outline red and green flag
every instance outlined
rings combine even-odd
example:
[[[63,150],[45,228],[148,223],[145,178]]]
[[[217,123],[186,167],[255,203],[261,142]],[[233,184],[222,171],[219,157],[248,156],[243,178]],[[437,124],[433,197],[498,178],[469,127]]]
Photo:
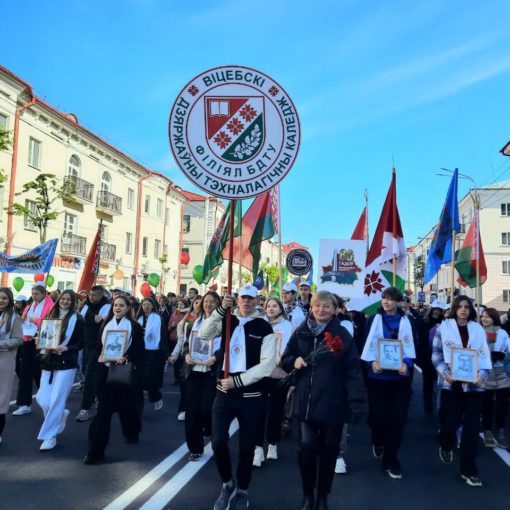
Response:
[[[212,238],[205,257],[203,267],[203,283],[207,284],[212,277],[215,271],[223,262],[222,252],[227,246],[229,238],[230,222],[230,212],[232,202],[230,202],[223,214]],[[242,210],[240,200],[235,200],[235,206],[234,237],[241,236]]]
[[[459,274],[458,282],[464,287],[468,287],[473,288],[477,287],[477,260],[479,260],[479,285],[483,285],[487,279],[487,268],[480,236],[477,216],[475,215],[461,248],[458,253],[457,260],[455,264],[455,268]]]

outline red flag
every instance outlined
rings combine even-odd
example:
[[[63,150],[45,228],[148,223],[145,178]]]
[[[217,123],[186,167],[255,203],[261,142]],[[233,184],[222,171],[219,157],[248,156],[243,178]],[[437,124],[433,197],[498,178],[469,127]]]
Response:
[[[85,290],[89,292],[94,284],[99,270],[101,239],[101,228],[98,229],[90,250],[81,279],[78,289],[80,290]]]
[[[365,206],[351,237],[352,240],[367,240],[368,238],[367,210]]]
[[[402,229],[397,206],[396,197],[396,174],[395,169],[393,169],[391,185],[388,191],[379,222],[377,226],[367,258],[367,266],[380,257],[381,257],[381,263],[391,260],[394,256],[398,259],[406,256]]]
[[[478,226],[477,216],[475,215],[457,257],[455,267],[460,276],[457,280],[463,287],[469,286],[471,288],[477,287],[477,258],[479,261],[479,276],[478,281],[481,286],[487,281],[487,268],[486,264]]]
[[[257,196],[244,215],[242,221],[242,231],[241,236],[234,238],[234,262],[239,263],[239,242],[242,241],[242,247],[241,262],[242,266],[252,271],[253,267],[253,255],[250,249],[250,243],[253,249],[257,243],[253,235],[257,228],[257,234],[263,234],[266,228],[261,228],[265,225],[267,227],[271,221],[274,230],[275,220],[270,200],[271,200],[270,191]],[[273,236],[274,232],[262,235],[259,241],[269,238],[267,235]],[[222,254],[224,259],[228,259],[228,249],[225,248]]]
[[[279,224],[279,209],[280,205],[279,200],[280,196],[279,185],[277,185],[271,189],[270,192],[271,213],[273,220],[274,233],[278,235],[280,227]]]

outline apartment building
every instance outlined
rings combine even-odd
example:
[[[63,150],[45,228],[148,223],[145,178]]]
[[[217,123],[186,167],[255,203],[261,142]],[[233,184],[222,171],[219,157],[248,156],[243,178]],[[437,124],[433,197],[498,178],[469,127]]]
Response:
[[[19,254],[41,243],[38,230],[28,217],[8,216],[4,209],[15,202],[21,202],[28,208],[35,208],[34,194],[17,195],[25,184],[43,173],[54,174],[73,197],[68,201],[59,200],[54,205],[59,217],[49,223],[46,239],[58,238],[59,242],[51,273],[55,279],[54,288],[78,288],[83,266],[98,228],[102,230],[101,260],[97,282],[109,286],[118,286],[134,291],[150,272],[161,274],[161,291],[178,291],[180,271],[179,252],[181,219],[186,197],[172,183],[168,177],[148,169],[81,125],[77,115],[61,112],[35,95],[31,86],[5,68],[0,67],[0,127],[13,131],[13,144],[10,149],[0,152],[0,167],[8,178],[0,187],[0,250],[12,254]],[[16,275],[3,274],[2,285],[10,285]],[[31,275],[24,275],[27,287],[21,291],[25,294],[33,281]]]

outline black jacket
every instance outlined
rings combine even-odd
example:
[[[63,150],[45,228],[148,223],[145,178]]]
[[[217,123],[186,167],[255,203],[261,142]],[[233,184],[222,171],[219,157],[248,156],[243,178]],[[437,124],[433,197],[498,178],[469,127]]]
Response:
[[[309,363],[307,367],[301,369],[297,372],[293,414],[300,420],[325,425],[339,425],[347,421],[349,410],[358,411],[362,406],[365,399],[358,352],[351,336],[347,330],[340,325],[338,319],[334,318],[318,337],[314,337],[305,321],[295,330],[290,339],[282,358],[282,368],[290,373],[294,367],[294,361],[300,356],[304,358],[319,347],[324,341],[324,332],[330,332],[333,337],[340,336],[344,345],[343,351],[335,355],[331,352],[323,353],[316,357],[313,363]]]
[[[45,354],[41,354],[40,364],[42,369],[48,371],[74,369],[79,367],[77,360],[79,350],[84,346],[85,322],[82,316],[77,312],[77,321],[69,342],[67,345],[68,350],[61,354],[57,354],[51,351]]]
[[[84,317],[85,321],[85,346],[91,348],[95,347],[100,349],[101,345],[101,341],[99,335],[99,331],[103,322],[95,323],[95,317],[104,305],[108,304],[108,298],[104,297],[98,302],[92,304],[88,298],[83,306],[87,305],[88,307],[87,311]]]

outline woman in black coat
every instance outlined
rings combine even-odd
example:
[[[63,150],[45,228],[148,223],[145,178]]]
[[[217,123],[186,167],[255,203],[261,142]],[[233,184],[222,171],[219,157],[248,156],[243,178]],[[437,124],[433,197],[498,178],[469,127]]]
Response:
[[[43,441],[40,450],[45,451],[53,449],[57,445],[56,436],[63,432],[70,411],[65,408],[67,399],[72,387],[78,366],[77,360],[79,350],[83,347],[84,339],[84,320],[77,312],[77,294],[73,291],[67,288],[61,294],[47,317],[51,319],[58,319],[62,322],[58,347],[51,350],[41,350],[40,363],[42,371],[40,387],[36,399],[44,414],[44,421],[38,435],[38,439]]]
[[[134,443],[138,441],[142,426],[137,406],[138,397],[143,387],[143,375],[145,359],[144,337],[142,327],[131,318],[131,304],[128,298],[124,296],[119,296],[112,302],[112,307],[100,330],[103,345],[109,331],[118,330],[126,331],[127,339],[124,348],[123,358],[118,362],[106,362],[102,353],[98,360],[101,364],[98,385],[99,403],[97,413],[91,423],[89,431],[89,448],[88,453],[84,460],[84,464],[96,464],[102,461],[109,439],[112,414],[118,412],[124,437],[128,443]],[[122,366],[122,370],[126,370],[127,374],[126,380],[114,379],[113,365]]]
[[[286,371],[295,373],[295,386],[293,415],[299,420],[298,454],[304,497],[301,510],[327,510],[327,497],[331,489],[343,424],[350,410],[353,415],[353,421],[359,421],[364,393],[358,353],[351,336],[335,316],[336,301],[332,293],[322,291],[314,295],[311,302],[311,312],[306,320],[293,332],[282,358],[282,366]],[[339,351],[335,352],[326,347],[326,339],[334,340]],[[309,355],[318,349],[322,352],[310,360]],[[317,487],[317,499],[314,507],[314,494]]]

